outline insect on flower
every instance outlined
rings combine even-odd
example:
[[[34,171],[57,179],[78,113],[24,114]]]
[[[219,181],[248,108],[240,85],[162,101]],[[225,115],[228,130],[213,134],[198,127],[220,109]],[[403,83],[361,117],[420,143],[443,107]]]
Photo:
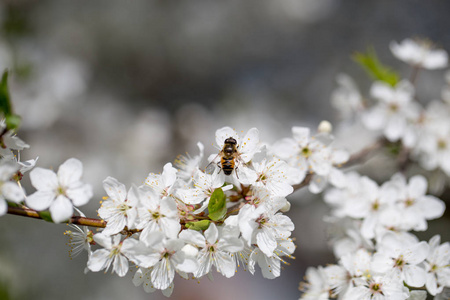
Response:
[[[228,137],[230,138],[225,139],[223,148],[219,153],[207,166],[206,171],[209,173],[214,170],[211,168],[213,161],[214,163],[219,156],[221,161],[216,163],[219,168],[219,173],[222,169],[225,175],[231,175],[234,169],[237,171],[238,168],[237,164],[239,163],[239,154],[237,150],[240,147],[237,144],[237,140],[232,137]],[[236,176],[238,176],[237,172],[236,172]]]

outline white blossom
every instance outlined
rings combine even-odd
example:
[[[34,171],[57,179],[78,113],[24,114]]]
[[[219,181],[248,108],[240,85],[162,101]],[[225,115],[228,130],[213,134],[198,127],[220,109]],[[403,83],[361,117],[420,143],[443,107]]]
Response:
[[[210,273],[212,265],[214,265],[217,271],[228,278],[234,276],[236,269],[236,263],[231,254],[243,250],[243,242],[238,238],[220,232],[214,223],[211,223],[203,235],[199,232],[190,229],[184,230],[180,233],[179,237],[188,243],[200,248],[197,258],[200,267],[194,272],[194,276],[198,278]]]
[[[414,40],[407,38],[399,44],[395,41],[391,41],[390,48],[395,57],[413,66],[417,67],[421,67],[427,69],[437,69],[446,68],[448,61],[448,55],[446,51],[441,49],[433,49],[432,43],[426,40]]]
[[[89,201],[93,194],[91,185],[81,182],[82,170],[82,163],[73,157],[64,162],[59,168],[57,174],[50,169],[36,168],[30,172],[30,177],[32,185],[38,190],[26,198],[26,203],[30,208],[41,211],[49,208],[53,221],[59,223],[69,219],[73,214],[73,205],[78,206],[85,205]]]
[[[106,227],[103,231],[103,234],[108,235],[112,235],[118,233],[123,230],[126,225],[130,229],[135,228],[135,222],[137,218],[137,208],[139,201],[137,187],[133,186],[127,194],[126,187],[116,179],[112,177],[108,177],[103,182],[103,186],[109,198],[102,202],[102,206],[98,209],[99,216],[107,222]]]
[[[425,261],[426,279],[426,287],[428,291],[431,295],[436,295],[442,292],[444,287],[450,287],[450,243],[448,242],[440,244],[440,236],[436,234],[429,242],[430,249],[429,254]]]
[[[402,81],[393,87],[384,82],[378,81],[372,84],[370,92],[371,96],[379,102],[363,114],[362,117],[363,124],[370,130],[382,130],[383,134],[389,141],[394,142],[407,136],[409,123],[418,120],[421,108],[417,103],[412,100],[415,92],[413,85],[407,81]]]
[[[6,200],[12,201],[16,203],[19,203],[24,200],[24,192],[15,182],[11,181],[12,177],[18,170],[17,166],[12,163],[8,162],[4,163],[3,160],[0,166],[0,216],[6,214],[8,207]]]
[[[148,235],[154,234],[157,231],[164,232],[165,235],[170,238],[176,238],[181,229],[180,220],[178,214],[177,205],[174,199],[170,197],[166,197],[162,198],[158,195],[150,188],[146,186],[144,186],[136,190],[136,196],[138,197],[140,205],[137,209],[139,220],[136,226],[137,229],[143,229],[140,236],[141,239],[146,239]]]
[[[400,279],[410,286],[416,287],[420,287],[424,285],[426,281],[426,273],[421,264],[426,258],[429,252],[429,246],[426,242],[414,243],[407,240],[401,239],[396,235],[392,233],[387,233],[382,239],[379,245],[377,245],[377,251],[374,255],[372,263],[373,270],[382,273],[390,272],[394,276]]]

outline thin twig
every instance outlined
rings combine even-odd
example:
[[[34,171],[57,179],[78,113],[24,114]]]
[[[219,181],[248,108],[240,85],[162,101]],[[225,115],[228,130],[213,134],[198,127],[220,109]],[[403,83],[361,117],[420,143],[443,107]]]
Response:
[[[75,224],[78,225],[96,227],[101,228],[105,228],[106,226],[106,221],[99,219],[90,218],[78,216],[72,216],[68,221],[63,223]],[[21,216],[38,219],[44,220],[39,214],[36,210],[31,209],[27,208],[15,207],[10,207],[9,205],[7,214],[9,214]]]
[[[385,139],[378,139],[375,143],[364,148],[358,152],[351,155],[349,159],[346,163],[339,165],[339,167],[348,167],[358,163],[366,158],[374,152],[381,148],[387,144],[387,140]],[[301,188],[306,186],[311,182],[313,175],[313,173],[308,173],[307,175],[302,182],[298,184],[293,186],[294,190],[295,191]]]

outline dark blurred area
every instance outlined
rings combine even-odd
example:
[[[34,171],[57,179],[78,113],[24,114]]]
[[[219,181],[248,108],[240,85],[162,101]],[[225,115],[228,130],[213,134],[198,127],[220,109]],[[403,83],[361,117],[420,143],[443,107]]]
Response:
[[[169,0],[111,1],[2,0],[0,4],[0,68],[12,70],[11,92],[16,111],[24,119],[18,135],[32,147],[22,153],[22,160],[39,157],[38,166],[55,169],[68,158],[77,157],[84,163],[84,180],[94,186],[96,197],[82,210],[87,216],[95,217],[103,191],[101,182],[109,175],[128,185],[141,184],[149,172],[159,173],[165,163],[186,152],[197,154],[196,142],[200,141],[206,145],[206,156],[216,151],[213,147],[215,130],[225,125],[245,131],[252,127],[260,129],[261,140],[271,143],[290,134],[293,124],[316,128],[321,120],[339,121],[330,104],[330,95],[336,86],[335,77],[342,72],[354,77],[364,94],[372,82],[350,57],[353,53],[373,46],[384,63],[398,70],[407,78],[410,71],[408,66],[394,59],[388,48],[389,42],[415,36],[428,38],[444,49],[450,50],[450,2],[438,0],[422,1],[417,0],[399,1],[278,0],[218,1],[195,0],[186,2]],[[85,254],[70,260],[64,232],[68,227],[7,215],[0,218],[0,299],[164,299],[160,292],[149,295],[140,287],[133,287],[130,273],[124,278],[102,273],[83,273],[87,259]],[[297,299],[300,295],[298,287],[307,267],[335,262],[327,241],[327,230],[322,218],[330,211],[320,198],[310,196],[307,191],[300,191],[289,197],[293,207],[288,214],[296,225],[296,257],[277,280],[268,280],[240,269],[231,280],[216,274],[214,282],[176,279],[172,299]],[[444,82],[443,71],[423,71],[417,83],[418,97],[426,102],[440,97],[440,90]],[[448,211],[444,218],[430,222],[430,230],[419,235],[424,240],[439,232],[444,242],[450,240]],[[24,185],[28,193],[34,191],[30,185]],[[449,204],[449,191],[442,198]]]

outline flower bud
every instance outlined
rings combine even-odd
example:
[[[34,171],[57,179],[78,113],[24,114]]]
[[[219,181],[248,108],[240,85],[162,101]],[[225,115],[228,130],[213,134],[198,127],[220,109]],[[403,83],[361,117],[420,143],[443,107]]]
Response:
[[[284,213],[285,213],[289,211],[291,207],[291,205],[289,201],[286,201],[286,204],[279,210]]]
[[[318,127],[318,132],[321,133],[331,133],[332,129],[332,124],[328,121],[324,120],[322,121],[321,121]]]

